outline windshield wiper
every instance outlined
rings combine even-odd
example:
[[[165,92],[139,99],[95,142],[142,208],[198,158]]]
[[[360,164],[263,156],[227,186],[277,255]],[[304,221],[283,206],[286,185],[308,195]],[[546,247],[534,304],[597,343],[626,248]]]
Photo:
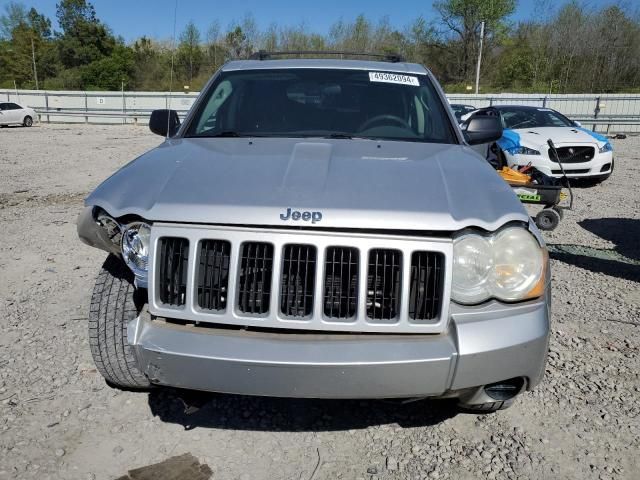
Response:
[[[203,136],[214,138],[212,137],[240,137],[245,136],[235,131],[227,130],[229,131],[224,131],[217,133],[209,134]]]
[[[334,139],[354,139],[353,135],[352,135],[345,133],[332,133],[330,134],[322,136],[325,138]]]
[[[231,130],[225,130],[225,131],[213,133],[211,132],[203,132],[198,134],[194,134],[189,136],[191,138],[228,138],[251,137],[261,137],[266,135],[256,134],[243,133]]]

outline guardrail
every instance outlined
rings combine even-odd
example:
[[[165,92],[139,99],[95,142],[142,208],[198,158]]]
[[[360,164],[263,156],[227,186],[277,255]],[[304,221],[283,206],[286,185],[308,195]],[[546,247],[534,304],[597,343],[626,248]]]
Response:
[[[145,124],[148,120],[151,114],[152,110],[126,112],[84,111],[35,109],[39,117],[39,121],[44,122],[43,117],[47,117],[47,123],[51,122],[50,118],[53,116],[59,117],[74,117],[84,119],[83,121],[72,123],[90,123],[90,118],[98,118],[121,119],[123,124],[129,123],[134,125]],[[591,126],[593,131],[598,126],[605,126],[604,133],[609,134],[612,126],[635,126],[640,128],[640,117],[625,117],[615,118],[611,117],[603,118],[577,117],[572,117],[572,120],[578,121],[586,126]],[[178,113],[182,119],[188,112],[188,110],[179,110]],[[620,132],[627,130],[618,130]]]
[[[121,123],[146,124],[152,110],[160,108],[172,108],[179,111],[181,118],[189,111],[198,95],[198,92],[122,92],[5,90],[0,90],[0,101],[12,101],[29,106],[37,111],[43,122],[58,123]],[[640,133],[640,94],[609,94],[603,95],[579,94],[448,94],[448,98],[451,103],[462,103],[480,107],[509,104],[528,105],[558,110],[570,118],[581,122],[587,127],[606,133]]]
[[[46,122],[51,124],[51,117],[73,117],[84,118],[84,121],[72,123],[90,123],[90,118],[121,119],[125,124],[130,123],[136,125],[142,121],[148,121],[153,110],[130,111],[126,112],[112,111],[101,111],[67,110],[57,109],[53,110],[49,109],[40,109],[36,108],[35,111],[38,114],[40,123],[44,121],[43,117],[46,117]],[[178,110],[178,114],[182,119],[188,112],[188,110]],[[131,122],[126,121],[131,119]]]

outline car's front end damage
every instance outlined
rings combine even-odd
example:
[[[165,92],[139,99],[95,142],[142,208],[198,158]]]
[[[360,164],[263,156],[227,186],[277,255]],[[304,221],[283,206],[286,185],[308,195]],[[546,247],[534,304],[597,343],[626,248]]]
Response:
[[[545,127],[528,129],[506,130],[498,143],[504,154],[508,165],[522,167],[530,165],[548,176],[559,178],[563,177],[591,179],[596,178],[607,178],[612,173],[614,166],[613,149],[608,139],[602,135],[577,127]],[[552,140],[555,147],[555,152],[547,143],[548,138]]]
[[[135,379],[134,387],[150,384],[250,395],[323,398],[455,398],[466,407],[492,410],[506,406],[519,393],[537,386],[544,372],[549,333],[550,277],[546,248],[540,234],[507,184],[463,141],[461,131],[448,143],[359,138],[340,133],[337,138],[315,135],[311,138],[253,136],[224,132],[223,138],[188,137],[184,125],[176,136],[126,166],[102,183],[87,199],[77,225],[82,241],[110,253],[106,275],[117,280],[127,296],[135,288],[135,312],[121,325],[123,360],[112,368]],[[104,282],[100,279],[95,320],[90,320],[90,331],[100,335],[101,323],[113,318],[103,307]],[[471,130],[479,143],[496,134],[483,122]],[[418,83],[417,77],[391,76],[389,81]],[[105,377],[113,377],[100,356],[96,363]],[[370,74],[362,81],[378,82],[381,77]],[[451,124],[455,125],[452,115],[441,105]]]
[[[326,183],[333,184],[331,177],[310,181],[323,187],[302,193],[280,186],[280,195],[297,196],[300,209],[261,205],[238,207],[233,198],[248,198],[249,192],[229,191],[203,174],[193,188],[204,182],[220,195],[200,205],[207,213],[157,197],[140,188],[128,208],[119,208],[123,188],[116,176],[94,192],[79,220],[79,235],[86,243],[121,256],[135,275],[136,285],[147,294],[147,304],[128,325],[128,337],[140,369],[153,384],[242,394],[324,398],[455,397],[468,404],[502,401],[538,384],[543,373],[549,330],[549,273],[542,239],[502,182],[481,162],[475,177],[464,176],[465,165],[438,165],[439,161],[418,160],[405,151],[402,166],[395,164],[396,178],[383,181],[389,186],[410,175],[411,163],[422,162],[420,169],[446,170],[431,182],[423,181],[419,189],[446,200],[440,204],[422,197],[420,204],[431,204],[430,210],[406,208],[389,200],[380,203],[375,192],[366,195],[367,185],[353,187],[351,193],[362,200],[361,210],[352,200],[350,210],[327,206]],[[504,232],[515,232],[518,241],[532,240],[529,251],[513,253],[524,255],[538,252],[544,267],[528,298],[497,300],[492,293],[478,292],[477,297],[453,301],[455,248],[466,236],[490,241],[469,248],[485,249]],[[494,197],[472,193],[479,176],[494,189]],[[289,155],[283,156],[282,171],[285,178],[297,161]],[[476,163],[469,153],[456,146],[468,169]],[[457,220],[450,211],[467,211],[470,217]],[[508,202],[503,208],[489,208],[499,197]],[[289,142],[289,152],[303,149],[301,142]],[[149,225],[149,233],[139,239],[140,225]],[[156,202],[143,213],[142,206],[153,196]],[[331,151],[340,151],[344,142],[334,141]],[[514,247],[506,240],[496,248],[502,250]],[[257,225],[256,209],[260,210],[264,225]],[[226,197],[230,205],[212,208]],[[461,193],[447,199],[448,189]],[[117,217],[108,216],[107,207],[118,213]],[[140,246],[132,256],[131,244]],[[126,167],[129,178],[135,166]]]

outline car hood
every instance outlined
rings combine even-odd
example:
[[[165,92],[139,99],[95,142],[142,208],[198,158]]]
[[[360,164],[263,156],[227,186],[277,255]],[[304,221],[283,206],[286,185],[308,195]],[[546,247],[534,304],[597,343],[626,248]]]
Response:
[[[188,138],[169,140],[125,166],[101,184],[86,200],[86,205],[101,207],[114,217],[136,214],[150,221],[273,226],[306,226],[320,228],[342,228],[453,231],[472,225],[493,231],[511,220],[528,221],[528,216],[512,191],[487,162],[466,146],[366,140],[332,140],[302,141],[298,139],[236,138],[223,139]],[[322,218],[318,221],[318,215],[303,215],[304,212],[319,212]],[[287,209],[302,213],[287,217]]]
[[[502,140],[508,140],[509,145],[504,145],[500,142],[500,146],[507,151],[515,147],[524,146],[538,150],[547,148],[547,140],[551,139],[556,146],[565,145],[577,145],[588,144],[601,146],[608,141],[607,138],[595,132],[579,127],[540,127],[534,128],[508,130],[504,130]]]

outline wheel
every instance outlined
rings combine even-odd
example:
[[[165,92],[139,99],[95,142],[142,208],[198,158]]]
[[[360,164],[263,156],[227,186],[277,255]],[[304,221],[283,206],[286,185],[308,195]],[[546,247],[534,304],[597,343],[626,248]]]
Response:
[[[535,223],[541,230],[548,231],[554,230],[558,225],[561,219],[561,215],[559,214],[557,210],[549,208],[545,208],[538,213],[535,218]]]
[[[556,212],[557,212],[561,221],[564,217],[564,210],[561,208],[556,206],[552,206],[554,207],[550,207]]]
[[[30,127],[33,125],[33,121],[32,117],[28,116],[26,116],[23,121],[23,126],[26,127]]]
[[[89,341],[91,353],[97,369],[110,385],[127,389],[145,389],[150,387],[150,383],[143,373],[138,369],[133,352],[127,341],[127,323],[137,316],[144,300],[140,299],[140,292],[135,289],[133,282],[133,275],[120,258],[114,255],[109,255],[97,277],[92,296],[89,317]]]
[[[515,397],[508,400],[502,401],[491,402],[480,404],[475,404],[473,405],[460,403],[458,406],[463,410],[472,413],[490,413],[495,412],[500,410],[504,410],[512,406],[515,400]]]

